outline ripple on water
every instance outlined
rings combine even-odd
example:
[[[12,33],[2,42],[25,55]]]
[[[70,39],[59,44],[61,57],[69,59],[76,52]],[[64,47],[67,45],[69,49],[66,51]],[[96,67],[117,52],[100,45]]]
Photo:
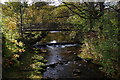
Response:
[[[87,63],[80,58],[78,57],[76,61],[75,58],[76,57],[78,53],[74,51],[77,51],[73,49],[75,48],[71,49],[73,50],[69,50],[69,49],[70,46],[74,46],[76,45],[58,45],[56,46],[48,46],[48,54],[50,55],[47,55],[47,59],[48,61],[47,65],[53,64],[55,66],[53,67],[50,66],[46,68],[48,69],[44,72],[43,77],[44,78],[48,78],[46,77],[53,78],[77,78],[81,76],[86,77],[86,76],[88,77],[92,76],[93,78],[95,74],[97,75],[93,69],[92,75],[91,73],[92,69],[88,67]],[[55,43],[57,42],[53,40],[52,42],[51,40],[51,43]],[[66,47],[67,47],[69,48],[65,48]],[[69,52],[66,52],[67,51]],[[62,63],[64,64],[61,64]],[[98,74],[99,76],[99,73]]]

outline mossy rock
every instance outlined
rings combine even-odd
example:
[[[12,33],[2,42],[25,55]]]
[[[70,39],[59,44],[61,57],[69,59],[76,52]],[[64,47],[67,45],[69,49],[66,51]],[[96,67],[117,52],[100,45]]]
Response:
[[[84,59],[88,62],[92,62],[94,60],[91,58],[86,58]]]
[[[43,63],[46,63],[49,62],[45,59],[44,58]]]
[[[32,60],[43,60],[45,58],[43,57],[38,55],[34,55],[36,56],[32,57]]]

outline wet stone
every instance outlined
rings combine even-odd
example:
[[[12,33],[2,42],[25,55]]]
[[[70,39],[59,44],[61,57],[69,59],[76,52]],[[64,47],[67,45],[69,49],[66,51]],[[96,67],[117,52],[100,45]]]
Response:
[[[82,66],[80,63],[79,66]]]
[[[74,68],[73,73],[79,73],[82,72],[78,69],[75,69]]]
[[[74,54],[76,54],[75,52]]]
[[[72,74],[75,76],[77,76],[77,74]]]

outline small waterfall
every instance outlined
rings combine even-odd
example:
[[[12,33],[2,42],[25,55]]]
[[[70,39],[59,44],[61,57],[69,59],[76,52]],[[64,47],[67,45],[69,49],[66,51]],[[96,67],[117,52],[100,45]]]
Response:
[[[54,40],[49,43],[58,43],[56,42],[58,41]]]
[[[48,46],[47,44],[47,47],[52,49],[56,47],[57,48],[63,48],[67,47],[76,46],[78,44],[68,44],[64,45],[58,44],[60,45],[56,45]],[[58,41],[54,40],[49,43],[58,43],[56,42]]]
[[[50,33],[55,33],[60,32],[62,31],[50,31]]]
[[[58,44],[60,45],[56,45],[48,46],[47,44],[48,52],[49,50],[49,55],[50,55],[48,59],[48,63],[46,64],[52,64],[60,62],[61,58],[61,54],[63,49],[62,48],[74,46],[78,45],[76,44],[70,44],[62,45]],[[57,41],[55,40],[51,41],[48,43],[57,43]]]

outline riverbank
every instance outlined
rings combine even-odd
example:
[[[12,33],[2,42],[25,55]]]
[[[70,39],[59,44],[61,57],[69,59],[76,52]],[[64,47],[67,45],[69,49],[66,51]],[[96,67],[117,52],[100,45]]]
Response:
[[[6,68],[4,69],[3,67],[3,74],[5,74],[3,77],[3,79],[26,79],[24,80],[29,79],[37,79],[35,78],[40,79],[42,78],[42,71],[46,68],[42,68],[40,67],[41,70],[36,69],[39,68],[37,66],[33,67],[32,65],[38,63],[36,62],[41,62],[43,66],[45,62],[46,63],[47,62],[43,59],[45,58],[40,55],[40,51],[32,48],[29,49],[28,47],[25,52],[21,54],[18,60],[20,61],[20,65],[16,66],[12,66],[7,69]],[[36,59],[38,57],[41,57],[41,61],[38,61],[34,62],[33,58]],[[36,56],[37,54],[37,57]]]

